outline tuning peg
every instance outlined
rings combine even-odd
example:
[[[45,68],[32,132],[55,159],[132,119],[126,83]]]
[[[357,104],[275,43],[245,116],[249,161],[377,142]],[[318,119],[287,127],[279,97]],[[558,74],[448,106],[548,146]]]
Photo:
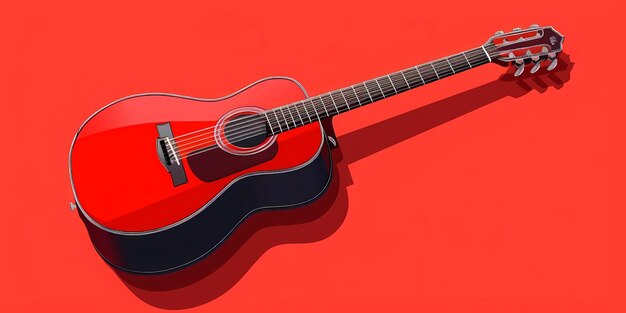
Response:
[[[534,65],[531,69],[530,72],[532,74],[536,73],[539,69],[541,65],[540,60],[540,58],[535,56],[535,57],[532,58]]]
[[[529,26],[530,29],[534,29],[539,28],[539,25],[537,24],[533,24]]]
[[[548,53],[548,58],[551,59],[551,63],[550,64],[547,68],[548,71],[552,71],[557,65],[558,64],[558,60],[556,57],[556,53],[551,52],[553,53]]]
[[[540,68],[541,64],[540,62],[536,62],[534,66],[531,68],[530,73],[533,74],[537,72]]]
[[[534,65],[531,69],[529,73],[533,74],[539,70],[540,66],[540,57],[538,56],[532,56],[530,58]],[[526,54],[528,56],[530,56],[532,54],[529,49]]]
[[[516,69],[517,68],[514,74],[515,77],[517,77],[521,75],[524,71],[524,65],[523,60],[519,59],[515,62]],[[522,62],[517,62],[520,61]]]
[[[498,31],[496,31],[495,34],[496,36],[504,34],[504,31],[500,30]]]
[[[558,58],[557,60],[556,58],[552,60],[550,64],[547,68],[548,71],[551,71],[557,66],[558,62]]]

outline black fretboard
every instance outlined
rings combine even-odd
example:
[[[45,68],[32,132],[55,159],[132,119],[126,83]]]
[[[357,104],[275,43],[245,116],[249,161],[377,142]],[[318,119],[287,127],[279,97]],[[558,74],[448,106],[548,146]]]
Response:
[[[268,135],[273,135],[324,119],[400,93],[491,62],[490,50],[491,46],[486,45],[454,55],[360,83],[270,110],[264,112],[270,132]]]

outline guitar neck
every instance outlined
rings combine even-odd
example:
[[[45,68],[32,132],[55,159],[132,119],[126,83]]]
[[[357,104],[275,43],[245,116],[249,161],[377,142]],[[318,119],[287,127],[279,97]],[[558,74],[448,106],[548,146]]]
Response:
[[[392,96],[459,73],[491,62],[493,57],[489,54],[493,48],[493,43],[472,49],[447,57],[353,85],[270,110],[264,112],[270,133],[274,135],[342,113]]]

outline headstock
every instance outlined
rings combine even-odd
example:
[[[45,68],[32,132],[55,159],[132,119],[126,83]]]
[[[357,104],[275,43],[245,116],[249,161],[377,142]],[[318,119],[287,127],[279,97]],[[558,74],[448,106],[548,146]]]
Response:
[[[547,60],[551,60],[546,70],[550,71],[554,69],[558,63],[557,54],[562,51],[564,37],[551,26],[540,27],[535,24],[526,29],[516,28],[507,33],[499,31],[486,42],[485,47],[489,47],[489,53],[492,59],[500,61],[498,63],[507,65],[512,62],[518,68],[513,75],[518,76],[522,74],[526,64],[534,63],[530,71],[532,74],[539,70],[542,61]]]

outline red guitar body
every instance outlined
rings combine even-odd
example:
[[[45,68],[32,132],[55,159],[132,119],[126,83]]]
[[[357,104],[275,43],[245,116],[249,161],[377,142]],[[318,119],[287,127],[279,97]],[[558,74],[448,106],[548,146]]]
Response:
[[[70,175],[77,206],[95,247],[102,257],[111,264],[126,271],[141,273],[156,273],[172,270],[191,263],[213,251],[250,214],[263,209],[292,207],[311,201],[323,193],[331,177],[330,155],[324,128],[317,122],[274,136],[262,152],[248,155],[236,154],[217,148],[166,164],[160,151],[159,139],[164,131],[175,137],[202,129],[212,129],[228,112],[249,111],[258,108],[265,110],[306,98],[305,90],[295,81],[287,78],[276,77],[262,80],[226,97],[217,99],[201,99],[165,94],[144,94],[127,97],[106,106],[90,117],[81,127],[75,137],[70,152]],[[207,132],[200,140],[213,140],[213,132]]]

